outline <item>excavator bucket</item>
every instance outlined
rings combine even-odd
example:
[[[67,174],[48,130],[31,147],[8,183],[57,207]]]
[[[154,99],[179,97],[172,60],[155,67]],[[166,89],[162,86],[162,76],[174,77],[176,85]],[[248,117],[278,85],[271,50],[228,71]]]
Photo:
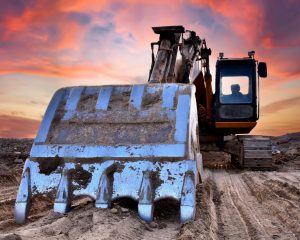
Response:
[[[198,122],[194,86],[189,84],[143,84],[139,85],[105,86],[87,87],[83,86],[66,88],[61,89],[56,92],[48,107],[28,159],[26,160],[15,205],[15,214],[16,222],[20,224],[25,222],[29,212],[32,198],[47,195],[54,198],[54,212],[65,213],[70,210],[72,198],[76,196],[88,196],[95,200],[96,208],[108,208],[115,199],[122,198],[131,198],[138,202],[138,212],[141,218],[146,221],[152,221],[153,217],[154,202],[162,199],[171,198],[180,201],[180,214],[181,222],[185,222],[193,219],[195,214],[195,197],[196,185],[201,178],[202,170],[202,160],[198,138]]]

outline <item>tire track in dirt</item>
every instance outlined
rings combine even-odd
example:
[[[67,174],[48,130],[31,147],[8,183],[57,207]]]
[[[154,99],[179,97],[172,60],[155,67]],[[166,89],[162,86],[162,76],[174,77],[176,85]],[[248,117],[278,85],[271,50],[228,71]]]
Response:
[[[243,173],[231,171],[217,170],[211,170],[206,172],[207,176],[203,184],[199,186],[198,192],[198,196],[197,212],[195,221],[183,225],[179,234],[178,239],[270,239],[297,239],[299,223],[293,220],[288,223],[289,220],[282,221],[283,217],[279,215],[288,204],[295,204],[296,200],[291,200],[291,203],[286,203],[280,210],[276,210],[276,205],[281,204],[278,200],[279,196],[274,197],[274,193],[268,193],[269,184],[261,185],[259,181],[270,181],[268,174],[259,172]],[[296,215],[300,212],[295,206],[290,205]],[[265,206],[270,204],[262,202],[273,200],[270,206]],[[252,177],[251,181],[246,177],[250,174]],[[262,198],[258,202],[257,194]],[[271,209],[274,204],[275,210]]]
[[[6,191],[7,195],[3,196],[2,195],[2,200],[0,202],[0,230],[5,229],[9,230],[11,228],[10,227],[5,227],[9,224],[13,228],[19,227],[15,223],[14,215],[14,211],[16,192],[18,188],[14,186],[7,189],[1,189],[0,191],[5,193]],[[39,218],[43,216],[48,213],[48,209],[49,211],[53,206],[53,201],[47,197],[43,196],[41,196],[32,199],[32,206],[30,210],[30,214],[28,222],[30,222]]]
[[[275,238],[279,236],[284,239],[292,239],[293,235],[291,232],[287,232],[284,230],[284,226],[281,226],[279,221],[271,215],[269,213],[264,207],[259,204],[254,196],[252,196],[251,192],[247,185],[243,180],[240,174],[230,174],[231,183],[237,193],[237,197],[236,202],[240,209],[244,219],[249,225],[249,235],[250,239],[259,239],[261,238],[266,239],[270,239]]]
[[[17,195],[18,187],[19,186],[9,186],[11,187],[1,188],[0,191],[0,203],[1,203],[15,199],[16,195]]]
[[[223,193],[223,191],[219,191],[215,182],[211,173],[209,173],[209,176],[206,181],[209,185],[209,191],[207,191],[209,194],[208,205],[209,211],[211,218],[211,226],[209,229],[209,235],[213,240],[217,237],[222,236],[224,231],[223,226],[223,224],[221,218],[221,213],[220,209],[221,203],[221,197]]]
[[[0,222],[3,221],[13,218],[13,209],[18,188],[17,186],[9,186],[5,188],[0,188]]]
[[[300,171],[292,171],[288,172],[288,175],[287,172],[273,172],[270,174],[266,174],[268,177],[273,179],[274,178],[279,179],[284,182],[290,182],[291,185],[299,185],[300,179]]]
[[[299,222],[300,224],[299,208],[295,207],[295,204],[288,200],[282,197],[275,193],[272,189],[267,186],[266,181],[256,176],[258,174],[246,173],[241,176],[247,185],[252,194],[257,200],[268,212],[272,214],[272,219],[278,219],[283,227],[281,231],[288,231],[294,234],[290,237],[296,238],[300,235]],[[288,234],[288,232],[285,233]]]
[[[256,230],[251,221],[247,216],[239,198],[239,194],[235,186],[233,186],[232,180],[230,174],[222,172],[220,173],[218,172],[213,174],[216,182],[219,189],[223,189],[224,193],[222,200],[222,213],[224,224],[225,231],[224,233],[225,239],[248,239],[252,236],[256,237],[258,234]]]
[[[216,195],[217,191],[216,186],[214,182],[211,177],[210,171],[205,170],[205,176],[202,184],[197,185],[197,207],[196,205],[197,210],[195,220],[182,225],[178,234],[177,239],[183,240],[192,239],[218,239],[218,235],[220,235],[219,228],[219,224],[218,217],[216,213],[217,212],[215,203],[219,203],[219,197]]]
[[[297,207],[300,206],[300,187],[299,183],[300,179],[297,183],[297,176],[300,176],[300,172],[290,172],[289,174],[283,173],[279,173],[275,172],[277,173],[271,173],[267,174],[267,178],[266,178],[264,183],[268,185],[277,195],[283,198],[287,199],[291,201],[297,205]]]
[[[285,199],[290,202],[290,204],[296,207],[300,206],[300,189],[299,189],[296,187],[285,182],[279,181],[280,180],[269,179],[271,180],[266,180],[265,183],[273,192],[283,199]],[[294,205],[296,204],[297,206]]]
[[[268,191],[272,191],[271,195],[273,195],[279,199],[285,202],[286,202],[292,207],[299,210],[300,211],[299,207],[300,203],[300,189],[297,187],[284,181],[279,180],[275,175],[270,175],[270,177],[266,177],[261,175],[257,175],[257,180],[262,181],[263,185],[268,187]],[[244,175],[246,175],[251,177],[252,175],[248,173]],[[245,176],[242,177],[246,178]]]

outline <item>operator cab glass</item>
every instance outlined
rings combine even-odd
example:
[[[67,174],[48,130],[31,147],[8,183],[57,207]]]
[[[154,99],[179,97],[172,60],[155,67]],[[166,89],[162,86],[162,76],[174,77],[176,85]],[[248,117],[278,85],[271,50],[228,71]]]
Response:
[[[243,74],[244,75],[237,75],[242,72],[235,69],[235,70],[228,68],[230,69],[224,69],[220,71],[220,103],[237,104],[250,103],[252,102],[252,98],[251,75],[251,71],[248,72],[245,68]]]

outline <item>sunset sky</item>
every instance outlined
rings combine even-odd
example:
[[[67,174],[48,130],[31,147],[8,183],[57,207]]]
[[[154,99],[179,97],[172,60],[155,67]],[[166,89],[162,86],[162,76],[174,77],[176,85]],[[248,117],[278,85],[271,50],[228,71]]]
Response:
[[[211,68],[214,69],[218,52],[224,52],[227,57],[245,57],[249,50],[255,50],[257,59],[267,62],[269,74],[267,79],[261,79],[260,93],[261,117],[253,134],[279,135],[300,130],[300,0],[223,0],[187,0],[181,1],[161,0],[157,1],[131,0],[110,1],[94,0],[0,0],[0,137],[35,137],[42,117],[53,94],[60,87],[80,85],[95,85],[125,83],[143,83],[147,81],[151,58],[150,42],[159,40],[150,27],[162,25],[183,25],[187,29],[195,30],[199,36],[206,39],[208,45],[212,50]]]

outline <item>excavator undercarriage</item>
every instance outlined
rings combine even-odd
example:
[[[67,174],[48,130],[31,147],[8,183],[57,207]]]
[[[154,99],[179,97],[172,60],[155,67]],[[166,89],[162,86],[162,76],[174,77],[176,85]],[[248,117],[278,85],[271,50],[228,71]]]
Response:
[[[224,146],[223,150],[231,155],[232,163],[238,167],[254,169],[261,170],[273,170],[272,157],[271,142],[270,138],[261,136],[242,135],[238,135],[224,142]]]
[[[25,164],[15,206],[16,223],[24,223],[29,213],[32,198],[41,195],[55,196],[54,203],[54,211],[61,213],[69,211],[74,196],[88,196],[95,200],[95,207],[108,208],[114,200],[126,197],[138,201],[138,210],[140,217],[146,221],[153,221],[154,202],[168,198],[174,199],[180,202],[180,218],[182,223],[191,220],[195,217],[196,193],[196,185],[201,181],[203,164],[200,150],[203,138],[207,140],[216,136],[224,140],[224,136],[242,133],[249,133],[256,124],[258,117],[258,75],[266,78],[266,65],[255,61],[252,51],[248,58],[235,59],[218,58],[216,76],[216,93],[212,93],[212,78],[209,67],[209,58],[211,51],[207,46],[206,41],[198,36],[192,31],[186,31],[183,26],[153,27],[154,32],[159,35],[159,41],[151,44],[152,52],[152,63],[148,83],[136,85],[84,86],[64,88],[57,91],[50,102],[31,150],[30,155]],[[223,142],[223,149],[232,155],[233,162],[242,167],[257,168],[268,168],[272,164],[269,139],[261,137],[250,137],[246,135],[234,137],[230,140]],[[237,94],[238,84],[235,82],[240,75],[246,83],[241,87],[242,93]],[[228,92],[230,80],[233,83],[231,89],[236,91],[231,96]],[[153,50],[158,45],[156,57]]]

